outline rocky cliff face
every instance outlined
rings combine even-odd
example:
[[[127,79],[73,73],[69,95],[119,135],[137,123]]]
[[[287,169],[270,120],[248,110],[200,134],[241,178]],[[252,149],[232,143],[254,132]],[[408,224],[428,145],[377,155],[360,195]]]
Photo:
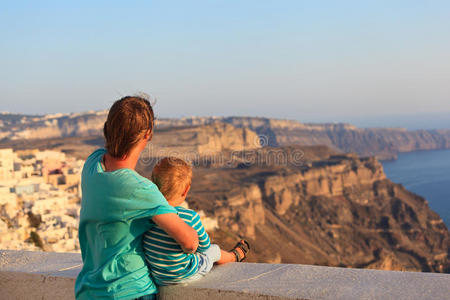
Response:
[[[226,150],[233,151],[241,151],[245,149],[256,149],[261,147],[259,139],[257,134],[251,130],[246,128],[238,128],[226,123],[217,122],[208,125],[183,127],[176,127],[168,129],[157,129],[151,142],[143,154],[144,157],[153,157],[176,156],[191,160],[197,157],[220,153]]]
[[[351,155],[324,154],[320,159],[312,158],[310,164],[285,167],[248,165],[244,168],[197,167],[194,172],[194,180],[189,200],[190,207],[206,211],[207,215],[218,220],[220,230],[212,234],[216,242],[231,247],[237,236],[244,236],[251,241],[253,251],[249,261],[318,264],[322,265],[417,271],[450,272],[450,238],[448,230],[440,217],[429,208],[425,200],[386,179],[381,164],[374,158],[361,159]]]
[[[389,159],[396,158],[398,152],[406,152],[419,150],[446,149],[450,149],[450,130],[423,130],[409,131],[405,129],[397,128],[375,128],[363,129],[347,124],[304,124],[294,121],[269,119],[263,118],[252,118],[230,117],[223,120],[232,124],[237,127],[246,127],[251,129],[263,136],[267,137],[267,144],[273,146],[298,145],[325,145],[344,152],[355,152],[362,156],[376,156],[381,159]]]
[[[362,156],[375,156],[381,159],[389,159],[396,158],[398,152],[403,152],[419,150],[442,149],[450,149],[450,130],[425,130],[409,131],[397,128],[375,128],[363,129],[347,124],[306,124],[290,120],[279,120],[266,118],[246,117],[192,117],[177,119],[157,119],[157,128],[166,132],[183,128],[197,128],[218,123],[230,124],[237,128],[251,130],[260,136],[261,146],[312,145],[324,145],[343,152],[355,152]],[[76,114],[37,116],[0,115],[0,138],[7,139],[50,138],[63,137],[101,135],[104,122],[106,118],[107,111]],[[222,141],[208,141],[208,147],[217,148]],[[195,131],[202,132],[198,129],[191,129]],[[212,146],[213,142],[218,146]]]
[[[238,128],[226,123],[217,122],[208,125],[198,126],[173,127],[168,129],[157,129],[152,140],[142,154],[141,160],[148,163],[152,162],[159,157],[168,156],[178,156],[189,160],[208,155],[220,154],[225,151],[236,151],[249,150],[261,148],[259,136],[251,130],[246,128]],[[104,146],[104,140],[102,136],[74,136],[43,139],[27,139],[5,140],[0,143],[0,147],[10,147],[16,149],[22,149],[35,148],[59,150],[81,159],[85,159],[96,148]],[[89,135],[88,131],[77,120],[78,128]]]
[[[375,156],[381,159],[394,159],[399,152],[406,152],[419,150],[450,149],[450,130],[422,130],[410,131],[400,128],[377,128],[361,129],[349,124],[306,124],[290,120],[281,120],[251,117],[230,117],[222,118],[212,117],[196,118],[187,118],[174,120],[166,119],[160,121],[162,127],[169,127],[173,124],[208,124],[220,121],[231,124],[239,128],[249,128],[262,137],[263,145],[268,146],[305,145],[324,145],[343,152],[355,152],[362,156]]]
[[[349,124],[306,124],[291,120],[282,120],[252,117],[227,117],[223,118],[213,117],[193,117],[180,119],[163,119],[159,121],[161,127],[168,128],[175,126],[186,126],[210,124],[216,122],[225,122],[239,128],[248,128],[260,135],[263,146],[310,145],[324,145],[343,152],[355,152],[362,156],[375,156],[380,159],[391,159],[396,158],[398,153],[420,150],[445,149],[450,149],[450,130],[420,130],[410,131],[400,128],[375,128],[361,129]]]
[[[60,114],[40,116],[12,115],[4,114],[0,116],[0,120],[2,123],[0,130],[0,138],[16,140],[23,139],[42,139],[77,136],[79,137],[84,136],[98,135],[102,134],[103,125],[106,119],[107,111],[94,112],[67,114]]]

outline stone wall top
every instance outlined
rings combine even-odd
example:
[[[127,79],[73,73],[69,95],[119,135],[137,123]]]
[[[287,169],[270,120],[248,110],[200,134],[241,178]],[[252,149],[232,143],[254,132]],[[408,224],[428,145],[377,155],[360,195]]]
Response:
[[[167,299],[248,299],[406,299],[448,299],[450,292],[450,274],[443,274],[387,271],[340,268],[304,265],[280,264],[231,263],[213,269],[205,278],[194,283],[161,288],[160,299]],[[0,290],[5,299],[74,299],[73,287],[76,276],[81,268],[82,264],[80,255],[75,253],[56,253],[0,250]]]

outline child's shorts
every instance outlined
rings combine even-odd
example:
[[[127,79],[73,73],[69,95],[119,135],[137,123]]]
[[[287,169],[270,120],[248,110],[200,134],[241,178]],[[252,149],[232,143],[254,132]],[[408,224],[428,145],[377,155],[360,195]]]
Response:
[[[184,279],[178,283],[187,283],[193,281],[195,281],[202,278],[211,270],[215,262],[216,262],[221,259],[221,254],[220,247],[216,244],[211,244],[210,248],[204,252],[202,253],[199,252],[195,254],[199,257],[199,262],[198,269],[197,273],[188,278]]]

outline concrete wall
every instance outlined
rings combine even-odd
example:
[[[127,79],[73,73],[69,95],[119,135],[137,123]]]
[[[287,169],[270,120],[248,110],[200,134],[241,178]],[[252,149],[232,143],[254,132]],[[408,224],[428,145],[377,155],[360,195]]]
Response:
[[[440,274],[351,269],[301,265],[273,264],[232,263],[223,266],[214,268],[212,272],[202,280],[190,284],[166,287],[160,288],[160,298],[165,299],[280,299],[445,299],[450,299],[450,274]],[[73,290],[75,279],[81,267],[81,259],[80,254],[15,251],[6,251],[0,250],[0,299],[74,299]]]

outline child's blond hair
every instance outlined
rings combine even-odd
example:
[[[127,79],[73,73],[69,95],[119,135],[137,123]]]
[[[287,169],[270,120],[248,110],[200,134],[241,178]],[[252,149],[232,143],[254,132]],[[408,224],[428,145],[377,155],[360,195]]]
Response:
[[[167,200],[174,198],[177,194],[181,194],[186,190],[187,186],[191,184],[192,176],[192,167],[188,163],[183,160],[179,158],[173,157],[165,157],[158,162],[153,169],[151,179],[158,187],[161,192]]]

